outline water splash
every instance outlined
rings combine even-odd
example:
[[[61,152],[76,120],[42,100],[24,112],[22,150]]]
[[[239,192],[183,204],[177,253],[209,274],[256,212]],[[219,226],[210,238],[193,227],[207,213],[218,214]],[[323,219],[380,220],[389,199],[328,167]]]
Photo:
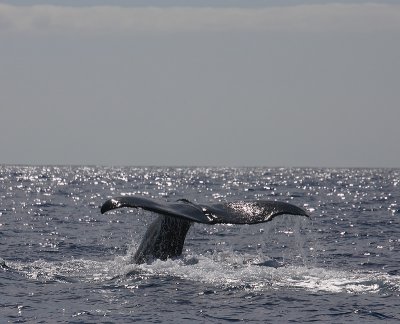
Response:
[[[203,283],[221,289],[244,289],[258,291],[289,289],[304,290],[314,292],[343,293],[354,294],[386,294],[400,291],[400,276],[377,272],[348,271],[295,265],[267,266],[268,262],[258,263],[254,256],[235,254],[227,251],[198,256],[189,254],[177,259],[170,259],[166,261],[156,260],[149,264],[128,264],[129,256],[118,256],[114,260],[106,261],[83,260],[83,259],[58,262],[50,262],[39,260],[30,263],[8,262],[6,266],[8,271],[15,271],[29,279],[50,282],[80,282],[102,283],[116,280],[128,287],[139,280],[154,277],[174,277],[184,280]]]

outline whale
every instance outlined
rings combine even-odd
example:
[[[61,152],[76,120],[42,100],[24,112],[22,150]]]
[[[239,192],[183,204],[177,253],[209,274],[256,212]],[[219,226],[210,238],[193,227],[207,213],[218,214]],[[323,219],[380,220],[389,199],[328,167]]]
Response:
[[[108,199],[101,207],[101,213],[103,214],[111,210],[127,207],[130,208],[138,208],[159,214],[157,218],[149,225],[138,248],[131,261],[137,264],[148,263],[157,259],[164,260],[180,256],[182,253],[187,232],[194,223],[210,224],[254,224],[268,222],[280,215],[291,215],[309,217],[308,213],[303,209],[292,204],[286,202],[266,200],[248,200],[216,203],[210,204],[202,204],[194,203],[186,199],[180,199],[176,201],[170,202],[139,196],[122,196]]]

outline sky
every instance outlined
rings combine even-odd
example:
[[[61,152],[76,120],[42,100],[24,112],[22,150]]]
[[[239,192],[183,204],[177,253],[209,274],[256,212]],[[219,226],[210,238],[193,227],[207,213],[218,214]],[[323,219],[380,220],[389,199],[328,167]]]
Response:
[[[0,1],[0,164],[61,165],[160,166],[233,166],[300,167],[400,167],[400,3],[396,1],[332,1],[328,0],[202,1],[128,0],[36,1],[21,0],[17,1]]]

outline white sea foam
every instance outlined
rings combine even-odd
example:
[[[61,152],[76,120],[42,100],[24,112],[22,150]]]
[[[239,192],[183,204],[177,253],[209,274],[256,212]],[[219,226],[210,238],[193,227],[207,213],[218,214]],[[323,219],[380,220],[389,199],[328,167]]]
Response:
[[[400,291],[400,276],[392,276],[385,273],[373,272],[346,271],[316,267],[298,266],[284,266],[276,268],[246,262],[245,258],[235,255],[219,257],[201,256],[196,258],[198,262],[186,264],[185,259],[162,261],[157,260],[150,265],[140,265],[141,269],[160,275],[174,276],[188,280],[196,281],[221,287],[246,288],[257,290],[280,289],[304,289],[310,291],[321,291],[335,293],[384,293],[388,290]]]
[[[188,255],[178,259],[165,261],[157,260],[149,264],[136,265],[127,263],[129,258],[120,256],[111,261],[73,260],[58,262],[48,262],[40,260],[25,264],[16,262],[7,263],[7,266],[33,280],[71,282],[77,281],[92,282],[103,282],[118,278],[124,278],[128,281],[155,276],[168,276],[175,277],[185,280],[212,285],[218,288],[249,289],[259,291],[263,291],[271,289],[302,289],[315,292],[346,293],[384,293],[390,291],[400,291],[400,277],[378,272],[345,271],[338,269],[330,269],[315,267],[288,265],[275,268],[268,266],[256,264],[245,256],[225,252],[222,253],[198,256]]]

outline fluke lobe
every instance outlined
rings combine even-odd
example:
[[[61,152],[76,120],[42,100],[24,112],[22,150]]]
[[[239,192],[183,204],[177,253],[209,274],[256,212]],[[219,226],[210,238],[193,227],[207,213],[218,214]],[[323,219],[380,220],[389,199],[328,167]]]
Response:
[[[139,247],[133,258],[133,262],[138,264],[158,259],[164,260],[181,255],[186,235],[193,222],[208,224],[254,224],[270,221],[277,216],[285,214],[304,216],[308,217],[306,211],[294,205],[284,202],[260,200],[227,202],[207,205],[193,203],[185,199],[181,199],[174,202],[168,202],[136,196],[125,196],[112,198],[108,200],[102,205],[101,210],[102,214],[110,210],[125,207],[136,208],[140,208],[160,214],[149,226]]]

